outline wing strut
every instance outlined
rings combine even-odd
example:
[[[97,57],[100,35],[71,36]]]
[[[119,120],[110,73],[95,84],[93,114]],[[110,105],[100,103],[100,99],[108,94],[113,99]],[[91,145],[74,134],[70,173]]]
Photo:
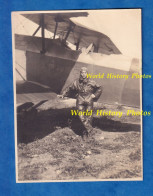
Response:
[[[54,30],[54,35],[53,39],[55,39],[56,33],[58,26],[58,22],[56,20],[55,32]]]
[[[32,36],[35,36],[37,32],[38,32],[41,27],[41,25],[39,25],[37,29],[35,31]]]
[[[44,54],[45,54],[46,50],[45,49],[45,29],[44,18],[44,14],[42,14],[41,17],[41,29],[42,43],[42,48],[41,53]]]
[[[76,50],[80,49],[79,48],[80,40],[78,40],[78,42],[76,44]]]
[[[67,39],[74,26],[71,22],[67,33],[64,39],[65,43]]]

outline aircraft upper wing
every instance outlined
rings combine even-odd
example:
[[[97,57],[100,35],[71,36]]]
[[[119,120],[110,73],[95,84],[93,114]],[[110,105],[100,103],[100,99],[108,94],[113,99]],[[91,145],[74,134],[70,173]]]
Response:
[[[76,43],[74,42],[80,41],[79,47],[82,48],[82,47],[86,47],[87,48],[92,42],[94,46],[94,52],[106,54],[121,54],[121,52],[119,50],[107,35],[104,34],[94,30],[88,28],[82,25],[75,22],[75,24],[73,32],[71,32],[68,38],[68,42],[69,41],[74,44]]]
[[[72,27],[68,37],[66,40],[75,45],[79,42],[79,48],[88,47],[92,42],[94,46],[94,52],[106,54],[122,54],[119,50],[111,40],[108,36],[102,33],[88,28],[78,23],[71,20],[71,17],[77,17],[88,16],[88,12],[69,12],[67,13],[47,13],[43,14],[44,18],[45,28],[49,31],[53,33],[54,33],[56,24],[56,22],[58,22],[58,26],[57,28],[56,35],[60,36],[63,38],[65,37],[70,27]],[[22,14],[23,16],[36,23],[36,24],[40,24],[41,20],[41,14],[35,13],[37,14]]]

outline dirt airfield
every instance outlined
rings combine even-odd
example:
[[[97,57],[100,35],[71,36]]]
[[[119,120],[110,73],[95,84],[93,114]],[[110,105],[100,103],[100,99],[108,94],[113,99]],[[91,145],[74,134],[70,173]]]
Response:
[[[93,134],[85,141],[82,140],[81,133],[81,128],[78,119],[69,119],[67,113],[63,111],[52,114],[46,112],[45,115],[30,115],[18,117],[17,138],[18,143],[17,148],[17,166],[18,174],[17,178],[19,182],[44,181],[76,181],[83,180],[81,181],[96,180],[142,180],[142,163],[141,140],[141,129],[140,116],[131,116],[123,115],[120,119],[117,117],[101,117],[93,119]],[[126,114],[126,108],[121,108],[124,114]]]

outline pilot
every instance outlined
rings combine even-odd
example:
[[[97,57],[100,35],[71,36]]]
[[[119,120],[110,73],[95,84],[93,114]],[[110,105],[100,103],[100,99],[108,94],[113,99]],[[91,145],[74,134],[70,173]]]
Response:
[[[79,117],[84,127],[83,134],[83,140],[86,140],[91,133],[93,129],[92,126],[92,115],[83,115],[83,112],[91,112],[90,114],[94,113],[90,111],[94,110],[93,109],[93,102],[98,100],[102,92],[102,87],[99,85],[94,81],[89,79],[87,76],[88,71],[86,67],[82,67],[80,71],[80,75],[79,79],[75,81],[63,91],[62,95],[58,95],[59,99],[60,98],[68,97],[72,92],[76,92],[76,106],[78,110],[82,112],[82,116],[81,114]]]

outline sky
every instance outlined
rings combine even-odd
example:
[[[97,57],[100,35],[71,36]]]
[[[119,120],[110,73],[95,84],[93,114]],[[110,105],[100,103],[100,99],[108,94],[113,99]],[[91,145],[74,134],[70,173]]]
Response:
[[[90,14],[86,17],[83,17],[71,18],[71,20],[87,27],[95,30],[105,34],[109,37],[122,53],[124,55],[128,57],[136,58],[140,58],[141,60],[141,9],[114,9],[110,10],[95,10],[90,11],[84,10]],[[38,25],[30,21],[22,16],[17,12],[17,13],[13,15],[13,22],[14,32],[19,34],[32,35],[38,26]],[[50,32],[46,31],[45,35],[48,39],[54,35]],[[37,36],[40,36],[40,30],[37,34]]]

